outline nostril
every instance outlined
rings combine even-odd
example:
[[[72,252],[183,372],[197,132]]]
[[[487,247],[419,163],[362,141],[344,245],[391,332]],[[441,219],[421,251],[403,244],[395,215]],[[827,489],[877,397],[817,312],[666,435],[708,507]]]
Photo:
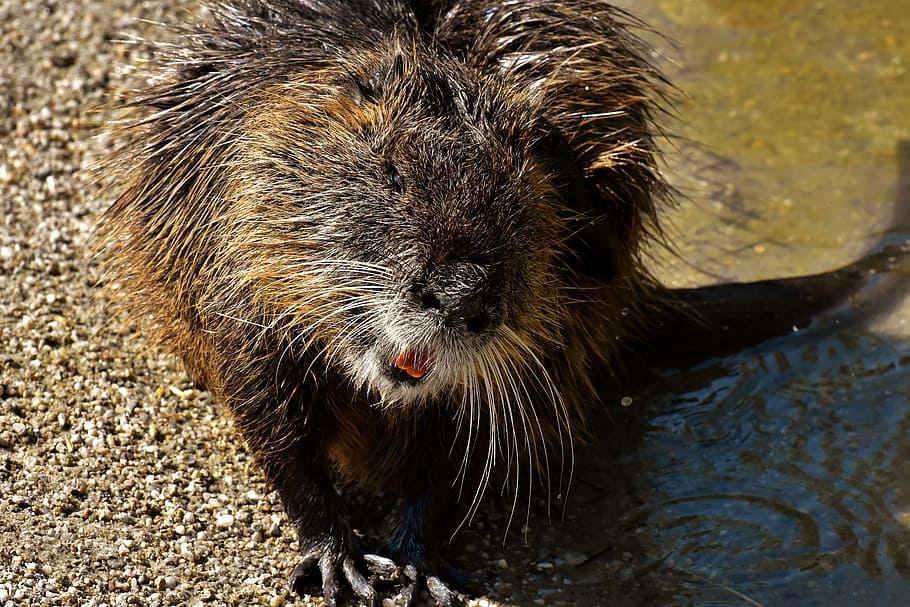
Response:
[[[491,310],[485,298],[478,294],[473,294],[459,302],[459,304],[454,312],[460,317],[465,331],[475,334],[486,332],[492,323]]]
[[[420,297],[422,306],[426,309],[430,309],[441,310],[443,305],[435,294],[429,291],[424,291]]]
[[[491,320],[490,315],[484,311],[465,318],[465,327],[469,332],[477,334],[484,332],[489,327]]]
[[[421,316],[440,324],[438,329],[449,332],[458,331],[465,336],[469,335],[479,336],[487,333],[499,322],[500,304],[495,288],[496,283],[490,275],[492,271],[485,267],[465,262],[453,262],[432,268],[425,276],[420,276],[412,283],[409,295],[414,306],[420,306]]]

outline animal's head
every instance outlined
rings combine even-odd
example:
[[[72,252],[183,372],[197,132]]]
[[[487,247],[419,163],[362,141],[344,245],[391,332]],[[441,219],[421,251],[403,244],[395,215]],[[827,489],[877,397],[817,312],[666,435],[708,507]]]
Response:
[[[305,72],[263,92],[260,110],[241,126],[246,147],[232,173],[233,240],[240,249],[258,302],[278,317],[292,349],[313,348],[341,366],[355,384],[378,394],[385,403],[407,403],[455,391],[481,397],[516,390],[537,390],[521,386],[521,375],[547,373],[533,361],[559,342],[572,276],[566,261],[575,218],[565,199],[565,185],[574,178],[559,171],[551,134],[542,120],[538,99],[502,80],[482,74],[453,59],[397,43],[358,57],[358,61],[321,72]]]

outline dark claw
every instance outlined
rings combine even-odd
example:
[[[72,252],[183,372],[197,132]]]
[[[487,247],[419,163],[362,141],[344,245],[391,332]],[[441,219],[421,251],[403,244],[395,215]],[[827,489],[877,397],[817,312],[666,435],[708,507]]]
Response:
[[[329,607],[335,607],[340,589],[339,578],[339,569],[357,598],[370,607],[374,607],[378,602],[376,592],[358,568],[356,559],[350,556],[329,554],[317,558],[312,554],[306,554],[290,573],[289,582],[291,590],[301,596],[314,586],[314,566],[318,566],[318,570],[321,575],[322,593],[324,601]]]
[[[342,570],[355,595],[370,607],[373,607],[377,602],[376,592],[366,579],[357,568],[354,560],[349,557],[345,557],[342,566]]]
[[[325,604],[332,607],[338,604],[342,576],[358,599],[370,607],[376,607],[379,602],[377,592],[362,571],[366,571],[376,578],[393,579],[397,578],[402,586],[396,604],[403,604],[412,607],[420,602],[422,591],[426,588],[437,607],[454,607],[457,596],[438,575],[428,575],[422,566],[411,564],[400,566],[390,559],[374,554],[366,554],[356,557],[333,554],[319,554],[314,551],[304,555],[288,576],[291,591],[301,595],[317,592],[319,583]],[[317,571],[320,575],[317,580]]]
[[[427,588],[437,607],[452,607],[456,596],[437,575],[427,575],[412,564],[407,564],[400,569],[400,577],[404,583],[401,593],[404,602],[408,607],[412,607],[420,600],[420,589]]]
[[[404,605],[408,607],[413,607],[419,598],[420,576],[415,566],[411,564],[407,564],[399,569],[399,577],[402,582],[402,588],[400,594],[401,599]]]
[[[322,577],[322,592],[324,601],[328,607],[336,607],[338,588],[337,575],[332,563],[326,557],[320,561],[319,566]]]
[[[430,594],[436,603],[438,607],[452,607],[454,598],[454,594],[440,578],[436,576],[428,576],[426,580],[426,586]]]
[[[403,579],[406,579],[412,582],[419,582],[421,576],[420,575],[416,567],[412,564],[406,564],[401,569],[401,575]]]
[[[393,560],[374,554],[365,554],[363,557],[370,572],[378,577],[390,578],[394,577],[398,572],[398,566]]]

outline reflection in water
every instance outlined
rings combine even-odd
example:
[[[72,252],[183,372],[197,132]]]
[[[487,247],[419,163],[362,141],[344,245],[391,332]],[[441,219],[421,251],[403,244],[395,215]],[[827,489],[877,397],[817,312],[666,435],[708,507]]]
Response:
[[[654,491],[645,522],[668,555],[666,564],[741,593],[763,605],[872,605],[910,597],[910,531],[907,526],[910,510],[910,362],[907,345],[875,336],[840,334],[815,343],[795,344],[780,339],[775,347],[741,355],[734,361],[716,362],[667,378],[677,389],[647,422],[640,450],[625,457],[627,463],[640,468],[641,482]],[[751,604],[736,598],[728,604]]]

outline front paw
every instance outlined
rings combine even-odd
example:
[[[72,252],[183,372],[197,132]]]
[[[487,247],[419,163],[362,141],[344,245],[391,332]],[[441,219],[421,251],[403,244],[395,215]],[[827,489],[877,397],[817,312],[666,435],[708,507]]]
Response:
[[[318,546],[305,551],[299,563],[294,567],[289,576],[290,590],[302,596],[310,593],[318,583],[314,574],[318,571],[321,581],[321,590],[325,603],[331,607],[336,607],[342,586],[346,582],[357,598],[369,607],[377,607],[380,597],[370,580],[397,580],[396,585],[400,584],[400,591],[394,601],[396,605],[412,606],[418,604],[424,591],[428,593],[438,607],[453,607],[457,602],[457,595],[437,572],[435,568],[428,567],[423,563],[407,563],[400,565],[391,559],[373,554],[365,554],[357,546],[347,549],[332,548],[327,546]],[[445,577],[456,583],[463,577],[457,570],[443,566]]]
[[[387,559],[370,555],[365,555],[356,547],[337,548],[330,546],[317,546],[305,551],[299,563],[294,567],[289,576],[290,590],[300,595],[307,594],[307,589],[312,587],[313,574],[317,569],[321,577],[321,586],[323,598],[326,604],[332,607],[336,606],[341,585],[346,581],[356,597],[369,607],[375,607],[378,603],[376,590],[367,579],[367,575],[386,575],[396,567]]]
[[[402,584],[401,598],[408,607],[412,606],[419,602],[423,591],[427,591],[438,607],[451,607],[455,604],[457,599],[456,594],[434,569],[426,567],[421,564],[407,564],[399,568],[399,578]]]

